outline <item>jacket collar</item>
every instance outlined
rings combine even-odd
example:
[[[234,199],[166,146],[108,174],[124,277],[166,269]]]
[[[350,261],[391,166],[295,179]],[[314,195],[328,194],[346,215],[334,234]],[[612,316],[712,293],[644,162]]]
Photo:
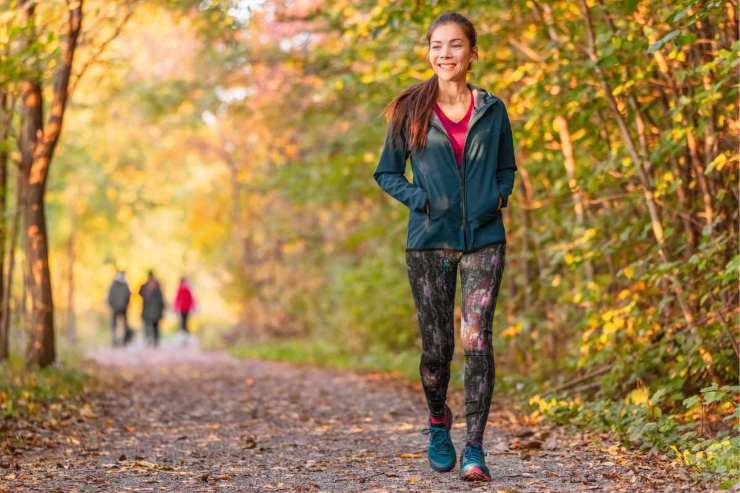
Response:
[[[500,100],[495,96],[489,92],[472,84],[468,83],[468,87],[473,91],[474,98],[473,113],[471,116],[468,128],[470,129],[477,120],[481,118],[484,112]],[[435,112],[432,112],[431,119],[431,124],[446,134],[443,124]]]
[[[484,89],[478,87],[468,83],[468,87],[473,91],[474,97],[474,113],[481,113],[499,101],[497,97],[492,94]]]

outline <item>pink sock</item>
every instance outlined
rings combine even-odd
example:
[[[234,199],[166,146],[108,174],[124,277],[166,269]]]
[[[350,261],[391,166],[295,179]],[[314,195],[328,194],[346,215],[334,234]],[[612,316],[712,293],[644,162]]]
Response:
[[[451,417],[451,412],[446,405],[444,410],[445,414],[443,418],[438,418],[431,415],[429,419],[431,425],[438,425],[443,424],[441,425],[449,426],[451,421],[452,415]]]

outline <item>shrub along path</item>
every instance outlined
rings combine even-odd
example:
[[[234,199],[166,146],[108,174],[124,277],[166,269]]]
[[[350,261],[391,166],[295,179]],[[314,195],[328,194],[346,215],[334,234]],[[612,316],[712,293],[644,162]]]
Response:
[[[421,391],[387,375],[353,373],[250,360],[235,360],[226,355],[172,345],[156,351],[139,347],[95,352],[93,369],[102,386],[81,411],[52,429],[36,430],[36,435],[12,453],[0,450],[0,491],[178,491],[277,491],[304,492],[327,491],[506,491],[510,492],[639,491],[705,491],[706,487],[690,480],[686,472],[673,466],[659,456],[625,452],[612,442],[592,435],[570,435],[559,428],[529,427],[522,419],[495,405],[486,435],[487,458],[495,480],[490,484],[462,484],[456,472],[442,474],[431,471],[425,459],[424,406]],[[457,419],[453,434],[458,449],[464,433],[463,419]],[[453,394],[450,402],[456,415],[462,412],[462,396]]]

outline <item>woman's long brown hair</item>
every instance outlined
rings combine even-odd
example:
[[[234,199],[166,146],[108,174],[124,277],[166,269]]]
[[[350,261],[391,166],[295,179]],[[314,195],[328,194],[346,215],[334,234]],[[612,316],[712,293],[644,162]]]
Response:
[[[430,79],[412,86],[406,89],[389,103],[385,110],[385,115],[392,128],[392,134],[394,138],[405,136],[409,150],[417,150],[423,148],[426,144],[426,139],[429,123],[438,94],[438,85],[437,76],[433,75]],[[428,49],[430,44],[432,34],[436,28],[443,24],[454,23],[460,26],[468,39],[473,51],[477,46],[477,35],[473,25],[466,17],[454,12],[441,15],[434,20],[428,30],[426,36]]]

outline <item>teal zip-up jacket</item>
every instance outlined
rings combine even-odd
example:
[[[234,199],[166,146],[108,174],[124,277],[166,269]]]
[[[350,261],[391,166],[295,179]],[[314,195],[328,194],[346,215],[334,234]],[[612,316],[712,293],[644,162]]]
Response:
[[[406,248],[410,250],[438,249],[443,248],[469,252],[491,244],[506,242],[501,208],[506,207],[513,188],[516,167],[511,126],[504,103],[498,98],[484,90],[471,86],[475,94],[474,108],[470,119],[461,166],[457,166],[451,144],[441,122],[433,112],[431,119],[425,148],[409,152],[404,136],[393,138],[390,127],[374,177],[384,191],[407,206],[410,210]],[[404,175],[407,160],[410,156],[414,181],[409,182]]]

